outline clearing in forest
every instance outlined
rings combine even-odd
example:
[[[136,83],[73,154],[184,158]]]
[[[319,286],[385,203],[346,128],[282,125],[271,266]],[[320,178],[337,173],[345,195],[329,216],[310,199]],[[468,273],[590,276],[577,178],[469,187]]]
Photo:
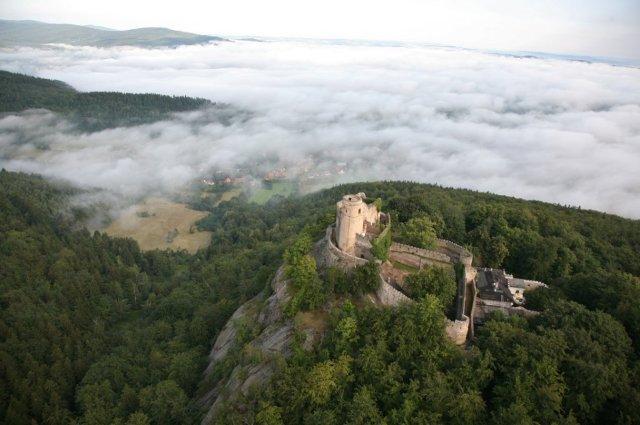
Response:
[[[211,233],[197,230],[195,223],[200,219],[207,216],[207,212],[189,209],[185,204],[177,203],[161,198],[149,198],[127,209],[103,231],[112,236],[130,237],[136,240],[142,250],[165,249],[179,250],[183,249],[193,254],[200,248],[206,247],[209,243],[211,238]]]

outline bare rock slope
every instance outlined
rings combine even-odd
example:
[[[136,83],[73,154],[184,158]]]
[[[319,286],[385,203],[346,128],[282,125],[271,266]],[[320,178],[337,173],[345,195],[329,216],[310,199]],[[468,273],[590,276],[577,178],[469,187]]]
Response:
[[[252,388],[266,384],[282,361],[291,355],[293,342],[297,334],[303,338],[302,347],[309,351],[320,337],[317,330],[285,316],[283,310],[290,298],[288,291],[289,283],[285,276],[283,266],[277,272],[271,284],[273,292],[268,298],[265,293],[261,293],[237,309],[218,336],[209,355],[209,364],[205,371],[205,380],[210,382],[210,388],[200,399],[201,406],[209,410],[201,423],[212,424],[217,413],[226,401],[241,403],[242,397],[247,395]]]

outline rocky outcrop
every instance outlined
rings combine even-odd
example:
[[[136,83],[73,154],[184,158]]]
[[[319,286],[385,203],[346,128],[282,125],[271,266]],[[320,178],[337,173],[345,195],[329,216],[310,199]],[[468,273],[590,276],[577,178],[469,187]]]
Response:
[[[295,324],[293,320],[285,317],[283,310],[290,298],[288,291],[288,283],[282,266],[277,272],[272,282],[272,293],[268,298],[263,292],[237,309],[217,337],[209,356],[209,363],[205,371],[205,380],[211,379],[216,370],[223,366],[228,368],[221,378],[214,379],[209,390],[200,399],[200,405],[209,410],[201,423],[206,424],[213,423],[216,415],[225,401],[236,401],[248,394],[252,387],[265,385],[276,370],[280,359],[285,359],[291,355],[293,342],[297,333],[304,335],[303,348],[309,350],[321,337],[316,330],[301,324]],[[241,341],[241,335],[254,335],[249,341]]]
[[[234,345],[237,339],[237,323],[244,318],[251,316],[250,312],[258,306],[259,306],[263,295],[259,294],[258,296],[244,304],[236,310],[225,326],[219,334],[209,355],[209,363],[207,368],[204,372],[207,376],[211,374],[215,365],[227,356],[230,350]]]

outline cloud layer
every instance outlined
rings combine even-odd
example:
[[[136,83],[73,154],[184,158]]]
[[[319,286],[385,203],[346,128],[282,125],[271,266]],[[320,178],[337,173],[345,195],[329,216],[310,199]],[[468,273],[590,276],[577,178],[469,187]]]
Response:
[[[32,112],[0,118],[0,166],[67,179],[80,186],[104,188],[125,196],[174,190],[214,169],[274,158],[294,166],[312,155],[327,164],[346,162],[349,170],[344,181],[390,179],[415,180],[585,207],[640,219],[640,69],[568,61],[510,57],[465,50],[417,46],[340,45],[316,42],[239,42],[215,45],[149,50],[133,48],[80,48],[20,49],[0,52],[1,68],[62,80],[81,90],[110,90],[193,95],[227,103],[252,113],[225,126],[210,118],[211,111],[176,115],[175,119],[131,128],[118,128],[90,134],[77,134],[69,124],[45,112]]]

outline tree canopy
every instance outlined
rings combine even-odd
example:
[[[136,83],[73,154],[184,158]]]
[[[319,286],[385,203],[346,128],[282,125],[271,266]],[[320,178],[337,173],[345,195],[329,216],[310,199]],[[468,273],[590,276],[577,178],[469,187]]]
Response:
[[[143,124],[167,118],[170,113],[189,111],[213,105],[209,100],[184,96],[170,96],[155,94],[144,94],[109,92],[79,92],[63,82],[18,74],[0,70],[0,112],[16,112],[28,109],[46,109],[59,113],[78,124],[81,130],[92,131],[114,127]]]
[[[324,296],[332,290],[342,298],[330,309],[326,335],[312,353],[294,349],[266,389],[252,392],[239,411],[232,409],[219,423],[520,423],[637,423],[640,400],[638,293],[640,270],[640,222],[607,214],[468,191],[404,182],[363,183],[340,186],[301,197],[274,199],[263,206],[250,203],[244,195],[216,206],[198,198],[192,206],[211,212],[198,226],[213,232],[211,245],[194,255],[168,251],[141,252],[135,242],[81,229],[86,212],[70,203],[77,189],[50,183],[40,177],[0,171],[0,421],[7,423],[198,423],[203,414],[195,402],[205,389],[200,381],[213,341],[236,308],[266,288],[282,261],[302,264],[298,276],[303,283],[308,275]],[[444,335],[444,309],[439,286],[415,286],[423,291],[415,304],[396,309],[367,307],[356,294],[371,290],[376,270],[363,269],[350,275],[328,269],[316,280],[308,257],[311,244],[322,235],[342,194],[360,192],[383,199],[396,229],[415,217],[429,216],[438,235],[470,247],[479,265],[503,267],[518,276],[544,280],[551,288],[532,292],[526,299],[543,312],[534,319],[494,317],[478,330],[476,343],[466,351],[452,345]],[[238,338],[252,338],[250,325]]]

